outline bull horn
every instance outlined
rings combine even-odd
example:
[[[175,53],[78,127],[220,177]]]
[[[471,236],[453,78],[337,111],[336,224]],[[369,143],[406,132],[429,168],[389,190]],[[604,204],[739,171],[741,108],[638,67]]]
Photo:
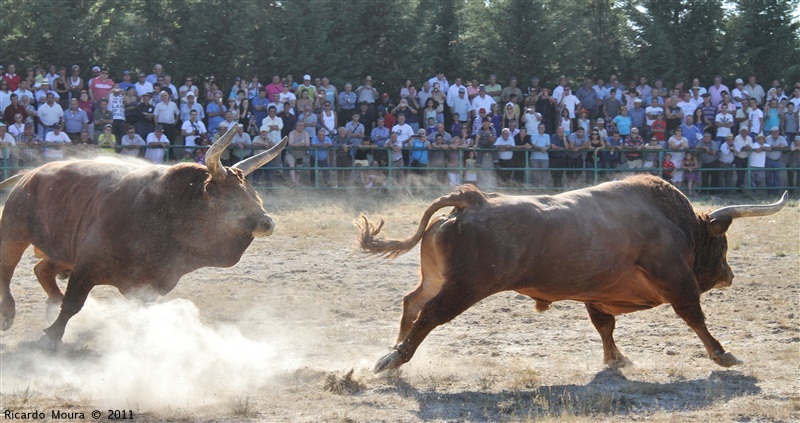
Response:
[[[234,168],[240,169],[243,173],[246,176],[272,160],[279,155],[288,142],[288,137],[284,137],[280,142],[268,150],[253,156],[237,163],[232,166]]]
[[[776,203],[768,205],[742,205],[730,206],[718,209],[710,214],[710,219],[719,219],[729,217],[733,219],[741,217],[753,217],[769,215],[776,213],[782,209],[788,202],[788,191],[785,191],[781,199]]]
[[[213,143],[206,153],[205,158],[205,163],[213,178],[211,179],[224,180],[227,174],[220,160],[221,155],[227,148],[230,144],[234,135],[235,135],[238,124],[235,124],[230,127],[227,132]]]

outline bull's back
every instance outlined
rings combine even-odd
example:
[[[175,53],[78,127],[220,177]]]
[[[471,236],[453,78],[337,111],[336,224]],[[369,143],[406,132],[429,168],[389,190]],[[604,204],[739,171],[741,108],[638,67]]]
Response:
[[[10,193],[4,209],[2,218],[4,238],[24,240],[39,248],[53,260],[68,263],[74,262],[77,246],[91,237],[92,227],[97,223],[99,206],[107,195],[118,187],[120,180],[134,169],[129,164],[88,161],[74,161],[72,162],[53,162],[30,171]]]
[[[680,219],[663,210],[663,205],[653,201],[650,190],[630,189],[620,183],[552,196],[520,197],[499,196],[489,200],[486,205],[454,212],[447,223],[436,228],[437,248],[447,252],[450,278],[464,280],[479,279],[496,291],[515,290],[533,287],[554,300],[570,298],[577,299],[600,290],[629,290],[624,281],[641,277],[640,263],[643,256],[668,254],[668,249],[687,249],[691,242],[690,233],[680,228]]]

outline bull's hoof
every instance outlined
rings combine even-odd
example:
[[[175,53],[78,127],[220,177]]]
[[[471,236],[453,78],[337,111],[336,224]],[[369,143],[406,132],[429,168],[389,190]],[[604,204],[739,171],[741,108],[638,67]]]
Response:
[[[54,340],[47,335],[42,335],[36,344],[40,349],[51,351],[56,351],[61,343],[60,339],[59,341]]]
[[[5,331],[11,328],[13,324],[14,318],[14,316],[6,316],[0,315],[0,331]]]
[[[399,351],[394,350],[380,359],[379,359],[375,366],[373,370],[375,374],[377,374],[387,370],[398,368],[402,363],[402,357]]]
[[[713,356],[712,359],[716,364],[726,368],[741,364],[744,362],[738,359],[730,353],[727,352],[722,354]]]
[[[633,367],[634,363],[626,357],[620,355],[620,358],[608,360],[604,363],[607,369],[613,370],[617,370],[626,367]]]

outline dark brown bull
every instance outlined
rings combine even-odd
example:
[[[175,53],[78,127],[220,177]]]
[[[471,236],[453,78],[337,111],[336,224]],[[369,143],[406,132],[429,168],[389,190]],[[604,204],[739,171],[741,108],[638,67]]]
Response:
[[[726,232],[735,217],[772,215],[787,203],[787,195],[774,205],[725,207],[712,213],[696,213],[685,196],[669,184],[654,176],[636,176],[624,180],[552,196],[509,196],[483,193],[473,187],[463,186],[457,193],[439,198],[424,213],[416,233],[406,240],[389,240],[377,237],[384,223],[375,226],[361,215],[359,243],[364,252],[395,257],[408,251],[421,241],[421,280],[417,288],[404,298],[400,330],[393,351],[378,361],[374,372],[395,368],[410,360],[422,341],[434,328],[451,320],[484,298],[501,291],[515,291],[535,299],[537,310],[544,311],[554,301],[571,300],[583,302],[603,342],[604,362],[608,367],[619,367],[629,363],[614,343],[615,315],[646,309],[667,303],[698,335],[712,360],[725,368],[740,363],[707,331],[699,295],[715,287],[728,287],[734,276],[726,261],[727,243]],[[430,220],[435,212],[443,207],[454,207],[450,213]]]
[[[69,319],[81,309],[91,289],[97,285],[114,285],[123,295],[150,301],[172,290],[182,276],[202,267],[230,267],[237,263],[254,238],[271,235],[274,224],[263,208],[260,198],[244,177],[281,153],[287,139],[270,149],[228,168],[221,165],[220,155],[229,145],[236,132],[235,125],[208,149],[205,166],[193,163],[181,163],[171,167],[120,161],[69,161],[49,163],[2,183],[0,188],[16,183],[6,202],[0,225],[0,330],[10,329],[15,315],[15,303],[10,291],[12,275],[25,249],[32,244],[41,260],[35,267],[36,276],[47,294],[49,304],[62,304],[58,318],[45,332],[54,345],[60,342]],[[56,282],[58,273],[70,274],[66,291],[63,295]]]

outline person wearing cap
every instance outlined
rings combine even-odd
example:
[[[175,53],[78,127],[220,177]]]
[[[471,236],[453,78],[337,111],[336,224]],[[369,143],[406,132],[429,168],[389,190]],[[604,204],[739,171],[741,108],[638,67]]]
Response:
[[[746,186],[746,169],[748,165],[748,157],[750,149],[752,148],[753,140],[749,135],[749,130],[747,126],[741,126],[739,129],[739,133],[734,139],[734,166],[737,170],[736,171],[737,180],[736,185],[739,193],[742,193],[742,189]]]
[[[483,84],[479,85],[478,94],[472,101],[471,107],[474,110],[480,111],[482,109],[486,112],[490,111],[493,104],[496,104],[495,100],[490,96],[488,95],[486,87]]]
[[[757,188],[763,186],[765,178],[765,173],[764,169],[766,164],[766,155],[769,149],[766,145],[765,136],[762,134],[758,134],[753,141],[749,156],[749,160],[748,164],[750,168],[750,185]]]
[[[776,126],[769,127],[769,133],[765,138],[765,148],[770,148],[766,154],[765,163],[766,172],[765,177],[766,186],[772,188],[776,188],[781,186],[781,170],[769,170],[772,169],[777,169],[782,167],[781,162],[781,157],[783,153],[789,146],[785,138],[780,133],[780,128]],[[778,195],[778,190],[770,190],[768,193]]]
[[[749,100],[749,96],[744,88],[744,84],[742,78],[737,78],[735,81],[735,88],[732,89],[731,93],[733,101],[737,108],[737,109],[742,107],[743,101],[747,102]]]
[[[102,68],[99,77],[92,79],[88,87],[90,99],[95,102],[98,102],[102,99],[108,97],[114,87],[114,81],[109,78],[109,68]]]
[[[154,131],[149,134],[146,139],[146,147],[144,158],[156,164],[163,164],[166,153],[165,149],[170,145],[170,140],[164,135],[163,128],[159,125],[155,125]]]
[[[134,83],[131,79],[131,72],[128,70],[124,70],[122,73],[122,81],[118,83],[120,88],[123,92],[127,92],[128,88],[134,88]]]
[[[470,101],[467,96],[467,89],[463,86],[457,89],[457,94],[453,100],[450,109],[451,113],[454,117],[457,116],[459,121],[464,122],[468,122],[470,118],[472,110],[472,106]]]
[[[49,82],[47,79],[43,79],[43,81],[35,86],[36,90],[34,96],[36,103],[40,105],[46,103],[46,98],[48,94],[53,94],[54,100],[58,103],[60,99],[59,95],[56,91],[52,90]]]
[[[736,150],[734,133],[730,133],[725,136],[724,141],[720,143],[718,152],[719,168],[725,170],[720,170],[720,186],[724,188],[734,188],[734,183],[733,179],[734,175],[735,163],[734,164]]]
[[[307,90],[309,99],[314,99],[316,94],[316,88],[311,82],[311,76],[307,74],[303,76],[303,83],[297,86],[295,92],[298,97],[301,97],[302,90]]]
[[[180,106],[180,120],[183,122],[187,121],[191,118],[190,114],[192,110],[196,111],[198,116],[198,120],[203,120],[205,116],[205,112],[203,108],[200,104],[196,102],[196,97],[193,92],[189,91],[185,97],[184,97]]]
[[[357,98],[358,103],[365,102],[369,104],[371,110],[374,112],[375,107],[375,103],[379,95],[378,91],[372,86],[373,82],[372,77],[368,75],[365,78],[362,85],[358,87],[355,91]]]
[[[46,134],[43,145],[45,148],[43,152],[43,158],[47,162],[65,159],[65,152],[67,147],[73,145],[67,134],[63,132],[60,123],[57,123],[52,126],[52,130]]]
[[[639,128],[633,127],[630,134],[626,137],[624,142],[625,148],[625,154],[627,161],[627,167],[630,169],[640,169],[643,165],[642,155],[640,151],[643,147],[645,143],[643,138],[641,137]]]
[[[630,118],[632,127],[638,128],[640,132],[644,133],[647,127],[646,122],[646,111],[644,107],[643,102],[641,98],[635,98],[633,102],[633,107],[628,107],[627,110],[628,115]]]

